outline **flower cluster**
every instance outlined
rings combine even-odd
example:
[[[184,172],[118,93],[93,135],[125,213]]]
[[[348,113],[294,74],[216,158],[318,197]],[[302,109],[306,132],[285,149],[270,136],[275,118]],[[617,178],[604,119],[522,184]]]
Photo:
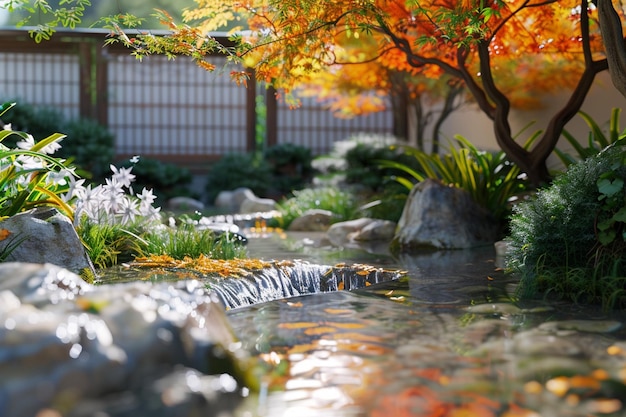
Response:
[[[33,137],[25,132],[13,131],[10,124],[3,126],[0,132],[0,218],[14,215],[22,211],[41,206],[55,206],[72,218],[73,210],[59,195],[66,191],[69,178],[76,178],[75,168],[68,166],[65,160],[49,156],[61,146],[57,143],[65,137],[60,134],[53,134],[36,143]],[[12,136],[17,136],[17,141],[14,149],[1,142]]]
[[[76,167],[69,165],[66,160],[52,156],[61,146],[59,142],[66,136],[57,133],[37,142],[29,133],[12,130],[11,124],[5,124],[0,130],[0,218],[10,216],[38,206],[51,206],[56,207],[73,219],[77,226],[84,219],[91,223],[113,224],[126,226],[130,224],[144,224],[160,220],[160,208],[152,207],[156,198],[152,191],[144,188],[139,194],[135,194],[132,185],[136,175],[131,174],[132,168],[117,168],[111,164],[112,176],[102,185],[85,185],[85,181],[76,174]],[[11,136],[17,136],[14,150],[2,142]],[[0,106],[0,116],[15,104],[7,103]],[[137,163],[140,157],[134,157],[130,162]]]
[[[160,208],[152,207],[156,197],[151,189],[143,188],[140,194],[135,194],[132,185],[136,175],[131,174],[132,168],[117,168],[111,164],[112,176],[106,179],[105,183],[94,187],[91,185],[83,186],[84,179],[76,181],[70,178],[69,191],[62,197],[67,201],[74,201],[75,213],[75,218],[77,222],[85,215],[90,222],[105,224],[115,224],[126,225],[138,222],[147,222],[160,221]]]

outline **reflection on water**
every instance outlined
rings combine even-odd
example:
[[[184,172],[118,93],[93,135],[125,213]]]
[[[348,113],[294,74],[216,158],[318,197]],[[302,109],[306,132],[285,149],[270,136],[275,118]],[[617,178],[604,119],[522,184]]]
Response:
[[[408,416],[553,416],[626,415],[626,334],[621,326],[626,320],[623,312],[605,314],[595,309],[557,303],[531,302],[517,303],[509,296],[513,282],[498,269],[491,249],[475,251],[443,252],[399,259],[398,267],[409,270],[410,279],[383,283],[358,290],[306,295],[229,311],[230,321],[247,349],[257,353],[264,368],[261,393],[249,398],[240,411],[240,416],[370,416],[375,417]]]

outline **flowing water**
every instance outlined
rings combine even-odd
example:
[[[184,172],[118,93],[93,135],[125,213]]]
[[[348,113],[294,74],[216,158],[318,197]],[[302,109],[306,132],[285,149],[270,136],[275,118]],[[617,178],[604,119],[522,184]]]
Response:
[[[317,416],[370,416],[374,417],[411,416],[557,416],[626,415],[626,316],[621,312],[605,313],[598,309],[557,302],[517,302],[513,296],[515,280],[502,272],[492,249],[430,253],[397,259],[388,256],[320,248],[308,237],[283,242],[251,240],[251,254],[278,259],[303,257],[313,262],[326,263],[335,256],[350,262],[366,262],[387,268],[394,266],[409,271],[405,278],[377,283],[350,291],[337,291],[293,297],[230,310],[227,315],[246,348],[258,356],[264,368],[259,395],[250,395],[238,411],[240,416],[296,417]]]
[[[328,248],[316,234],[293,234],[287,239],[253,236],[248,245],[251,257],[273,261],[272,267],[248,277],[233,279],[203,277],[226,305],[228,318],[243,346],[258,360],[259,390],[245,398],[233,413],[238,417],[357,417],[448,416],[501,417],[626,416],[626,314],[621,311],[606,313],[597,308],[552,301],[519,301],[514,297],[515,279],[504,274],[491,247],[472,250],[435,252],[392,258],[381,247],[365,250]],[[178,279],[185,276],[156,273],[149,280]],[[136,279],[136,271],[127,272]]]

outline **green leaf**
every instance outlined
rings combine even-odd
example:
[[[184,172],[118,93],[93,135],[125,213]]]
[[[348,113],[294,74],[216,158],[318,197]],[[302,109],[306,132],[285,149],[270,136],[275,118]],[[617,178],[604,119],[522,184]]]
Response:
[[[615,221],[623,222],[626,223],[626,207],[623,207],[615,213],[612,217]]]
[[[611,229],[607,231],[598,232],[598,238],[601,244],[605,246],[609,244],[615,240],[616,234],[615,230]]]
[[[600,178],[597,182],[598,189],[600,193],[604,196],[609,197],[613,196],[622,190],[624,185],[623,179],[617,178],[611,181],[611,180],[607,178]]]

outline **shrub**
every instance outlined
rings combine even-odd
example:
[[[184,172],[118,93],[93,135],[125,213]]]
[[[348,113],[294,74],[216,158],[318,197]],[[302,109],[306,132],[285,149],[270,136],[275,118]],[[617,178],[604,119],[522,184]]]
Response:
[[[535,197],[516,206],[511,219],[509,240],[511,251],[507,264],[512,270],[520,273],[521,277],[519,288],[520,295],[527,296],[541,293],[550,294],[569,300],[601,303],[606,307],[626,305],[626,266],[623,255],[626,244],[626,190],[624,186],[626,179],[626,147],[617,143],[600,153],[570,166],[566,172],[556,178],[551,186],[538,192]]]
[[[73,217],[73,210],[68,203],[71,199],[64,197],[70,187],[76,183],[73,168],[62,159],[51,156],[60,146],[57,142],[65,136],[57,132],[52,134],[36,143],[32,135],[22,131],[0,130],[0,218],[14,215],[22,211],[41,206],[54,206],[69,217]],[[0,108],[0,116],[13,107],[15,103],[4,103]],[[13,142],[13,146],[9,147],[5,144]]]
[[[107,128],[90,119],[81,118],[69,120],[58,110],[46,107],[36,107],[26,104],[21,104],[10,109],[1,118],[6,123],[10,123],[13,130],[25,131],[34,137],[46,137],[56,132],[65,132],[65,137],[57,155],[70,160],[81,172],[82,176],[96,182],[101,181],[106,174],[114,158],[114,136]],[[15,141],[10,138],[5,141],[5,146],[14,147]]]
[[[22,102],[20,105],[11,107],[2,114],[2,121],[5,123],[10,123],[12,130],[27,132],[35,138],[46,137],[57,132],[64,132],[66,120],[65,116],[58,110],[46,107],[42,107],[38,108]],[[14,147],[15,143],[14,141],[7,140],[4,144],[9,147]],[[12,102],[16,100],[9,100],[6,102]]]
[[[480,150],[466,139],[457,134],[456,138],[458,149],[453,146],[449,147],[449,153],[444,155],[434,154],[428,154],[420,150],[406,146],[403,147],[404,152],[415,159],[419,165],[418,169],[392,161],[381,162],[384,166],[395,168],[405,173],[406,177],[397,177],[396,180],[405,186],[407,190],[412,189],[416,181],[421,181],[426,178],[439,179],[445,183],[465,190],[470,194],[474,201],[491,212],[495,218],[502,222],[506,220],[510,212],[511,200],[528,189],[529,185],[526,179],[517,166],[510,162],[503,151],[491,152]]]
[[[153,190],[158,199],[157,203],[162,206],[166,200],[176,196],[189,196],[190,192],[189,187],[192,180],[192,174],[187,168],[181,167],[171,163],[167,163],[154,159],[139,157],[134,157],[130,161],[126,161],[121,165],[126,168],[132,167],[135,178],[135,184],[138,189],[145,188]]]
[[[72,120],[66,123],[63,130],[66,134],[66,138],[62,141],[62,147],[59,151],[59,156],[67,158],[71,158],[73,163],[80,169],[87,172],[91,177],[90,179],[95,182],[101,182],[109,171],[109,167],[114,159],[114,136],[107,128],[92,120],[82,119]]]
[[[334,187],[324,187],[320,188],[309,188],[293,192],[294,196],[277,204],[277,209],[282,215],[278,218],[279,226],[283,228],[287,228],[295,218],[302,216],[308,209],[321,209],[331,211],[335,216],[332,222],[338,222],[356,218],[358,211],[358,202],[354,194],[346,191],[341,191]]]
[[[296,145],[289,143],[284,143],[269,147],[264,153],[264,157],[271,167],[272,177],[271,183],[274,190],[278,193],[283,195],[302,188],[310,181],[313,171],[311,163],[312,159],[311,150],[307,147]]]
[[[596,155],[608,146],[626,137],[626,131],[620,133],[619,120],[621,109],[617,108],[613,108],[609,121],[609,126],[608,135],[605,134],[597,122],[585,112],[579,111],[579,115],[587,124],[590,130],[587,137],[586,146],[583,146],[584,141],[577,139],[568,130],[563,130],[562,135],[578,155],[574,156],[555,147],[554,152],[566,167],[580,160]]]
[[[206,193],[209,202],[213,202],[220,191],[229,191],[241,187],[246,187],[251,189],[255,194],[261,196],[266,194],[271,181],[271,168],[267,162],[251,153],[230,153],[223,156],[211,166],[209,173],[207,174]]]

